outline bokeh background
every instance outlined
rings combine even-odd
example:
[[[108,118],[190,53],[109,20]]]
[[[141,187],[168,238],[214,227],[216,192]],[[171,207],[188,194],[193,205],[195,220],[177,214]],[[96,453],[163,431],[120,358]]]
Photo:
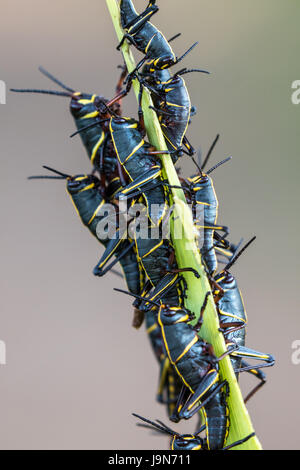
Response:
[[[43,163],[74,174],[90,170],[89,162],[79,139],[68,139],[74,126],[65,98],[7,93],[7,105],[0,105],[1,161],[1,292],[0,337],[7,345],[7,366],[0,366],[0,449],[166,449],[169,439],[136,427],[131,412],[166,420],[165,409],[154,401],[159,371],[143,329],[137,333],[131,326],[131,300],[111,291],[114,286],[123,287],[123,281],[111,274],[103,279],[93,278],[92,269],[103,251],[79,221],[61,182],[27,181],[26,176],[40,173]],[[248,408],[259,438],[266,449],[299,448],[300,409],[299,404],[300,366],[291,364],[292,342],[300,338],[299,317],[299,242],[299,127],[300,107],[291,103],[291,82],[300,78],[299,53],[299,2],[279,0],[165,0],[157,2],[161,8],[153,21],[168,36],[182,32],[174,47],[179,56],[197,39],[200,45],[185,59],[184,66],[206,68],[212,72],[209,77],[195,74],[186,77],[192,99],[199,112],[188,133],[192,144],[205,152],[218,131],[222,137],[212,159],[213,164],[232,154],[233,161],[213,174],[220,205],[220,222],[230,226],[233,241],[257,235],[257,241],[233,269],[242,290],[249,318],[248,346],[276,355],[276,367],[267,370],[268,383],[250,402]],[[51,2],[46,0],[1,0],[1,79],[10,87],[56,88],[36,70],[41,64],[75,89],[113,96],[121,57],[115,48],[117,41],[104,0],[63,0]],[[126,114],[137,114],[134,94],[125,101]],[[183,173],[189,175],[195,170],[186,157],[180,163]],[[241,380],[244,393],[255,382],[243,376]],[[191,432],[195,424],[184,423],[180,428]],[[136,8],[141,11],[146,1],[136,0]]]

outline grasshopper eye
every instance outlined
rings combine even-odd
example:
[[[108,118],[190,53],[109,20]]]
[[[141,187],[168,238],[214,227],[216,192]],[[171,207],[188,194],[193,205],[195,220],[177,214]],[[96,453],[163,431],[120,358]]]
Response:
[[[100,111],[98,112],[105,114],[107,110],[105,101],[103,97],[97,96],[94,101],[94,102],[95,107]]]
[[[114,119],[114,123],[117,124],[124,124],[126,123],[126,119],[119,117],[115,118]]]
[[[234,278],[229,272],[228,272],[224,280],[225,281],[223,282],[228,284],[233,282]]]
[[[67,184],[69,190],[75,190],[79,188],[81,186],[82,182],[80,181],[73,180],[69,180]]]
[[[181,447],[184,448],[186,447],[191,443],[183,437],[179,438],[178,438],[176,443],[178,447]]]

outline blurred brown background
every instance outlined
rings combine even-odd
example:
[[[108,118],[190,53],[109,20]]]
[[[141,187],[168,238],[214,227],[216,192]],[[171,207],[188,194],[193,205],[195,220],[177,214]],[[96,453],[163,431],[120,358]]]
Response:
[[[47,181],[27,182],[26,176],[40,173],[43,163],[74,174],[91,169],[80,139],[68,139],[74,127],[65,98],[7,93],[7,105],[0,105],[1,133],[1,291],[0,339],[7,345],[7,366],[0,366],[0,449],[166,449],[169,440],[136,427],[131,412],[138,412],[148,417],[166,420],[164,408],[154,401],[157,383],[158,369],[143,329],[137,333],[131,327],[131,301],[112,291],[113,286],[123,286],[123,282],[111,274],[100,280],[93,277],[92,269],[103,251],[79,221],[65,192],[64,183]],[[222,138],[213,157],[213,164],[232,154],[233,161],[214,173],[215,186],[220,200],[220,222],[230,226],[232,240],[257,234],[257,241],[234,268],[243,292],[249,319],[248,346],[276,355],[276,367],[267,370],[268,383],[250,402],[248,408],[259,438],[266,449],[299,448],[300,409],[298,404],[300,367],[291,363],[291,343],[300,337],[298,302],[298,261],[299,127],[300,107],[291,103],[291,82],[300,78],[299,55],[299,2],[295,0],[187,0],[158,0],[161,9],[153,21],[169,37],[178,32],[184,33],[173,45],[179,56],[197,39],[200,45],[186,58],[185,66],[207,68],[212,76],[189,75],[186,81],[198,113],[188,133],[193,145],[206,151],[218,131]],[[16,1],[1,0],[1,79],[10,87],[56,88],[36,70],[41,64],[75,89],[112,96],[121,58],[115,48],[117,41],[104,0]],[[133,94],[126,101],[126,115],[137,112]],[[186,157],[180,165],[186,175],[195,171]],[[245,392],[254,382],[242,376],[242,385]],[[194,424],[184,423],[180,428],[192,432]],[[135,0],[138,11],[146,5],[145,0]]]

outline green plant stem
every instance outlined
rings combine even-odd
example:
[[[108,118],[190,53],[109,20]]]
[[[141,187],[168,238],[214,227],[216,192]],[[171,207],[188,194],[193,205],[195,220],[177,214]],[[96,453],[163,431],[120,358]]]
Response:
[[[172,188],[172,196],[175,207],[173,222],[171,226],[171,234],[177,261],[180,268],[191,267],[201,274],[199,280],[191,273],[183,273],[188,286],[186,306],[196,315],[195,324],[199,316],[201,307],[204,301],[205,295],[211,288],[201,261],[200,255],[197,248],[191,211],[187,206],[183,190]],[[228,355],[220,363],[220,373],[222,380],[227,380],[230,390],[230,395],[227,400],[230,414],[230,429],[226,444],[230,444],[249,435],[253,432],[253,427],[231,364]],[[218,316],[213,299],[210,295],[204,315],[204,322],[200,332],[203,339],[212,344],[216,355],[220,356],[226,351],[226,347],[223,335],[218,331],[219,325]],[[144,88],[142,104],[146,129],[149,141],[153,146],[162,151],[168,150],[155,112],[148,107],[153,105],[149,91]],[[161,155],[164,174],[171,186],[180,186],[180,182],[170,155]],[[120,15],[119,6],[116,0],[106,0],[116,32],[118,40],[122,41],[123,33],[120,23]],[[135,62],[128,43],[125,41],[122,47],[123,56],[129,72],[135,70]],[[256,435],[243,444],[233,449],[261,450],[261,446]],[[137,98],[139,93],[139,83],[134,81],[133,86]],[[175,233],[183,235],[177,238]]]

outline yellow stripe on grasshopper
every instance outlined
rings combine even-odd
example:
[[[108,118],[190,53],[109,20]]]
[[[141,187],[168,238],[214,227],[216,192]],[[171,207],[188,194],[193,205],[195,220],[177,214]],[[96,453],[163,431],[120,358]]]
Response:
[[[193,407],[201,398],[212,386],[213,385],[218,382],[219,378],[219,375],[217,375],[215,379],[204,391],[200,397],[196,397],[198,398],[195,400],[189,405],[188,410],[190,411]],[[211,370],[207,375],[208,375],[215,372],[215,370]]]
[[[175,362],[176,363],[187,353],[198,340],[198,338],[199,337],[195,336],[192,341],[188,344],[184,350],[178,357]]]
[[[99,111],[96,111],[89,113],[80,118],[80,120],[82,120],[91,119],[99,116]]]
[[[78,101],[79,104],[86,105],[93,103],[94,103],[95,99],[97,95],[96,94],[92,96],[91,99],[82,99]]]
[[[88,177],[89,176],[86,175],[82,176],[75,178],[75,181],[82,181],[88,178]]]
[[[78,192],[78,193],[82,193],[83,192],[94,188],[95,187],[95,183],[91,183],[91,184],[87,186]]]
[[[115,249],[113,253],[108,254],[107,258],[101,262],[98,266],[98,268],[102,268],[110,257],[111,257],[114,252],[115,254],[115,252],[120,245],[123,240],[124,239],[120,239],[116,246],[115,245]]]
[[[144,255],[143,254],[142,259],[144,259],[152,253],[161,246],[164,242],[164,240],[161,240],[159,243],[148,252]]]
[[[149,47],[153,39],[156,35],[156,32],[151,38],[148,43],[145,49],[145,54],[147,54],[148,50]]]
[[[133,150],[126,158],[123,163],[123,165],[140,149],[145,143],[143,139]]]
[[[98,141],[95,145],[92,151],[91,159],[91,163],[94,163],[94,161],[96,157],[98,149],[99,149],[103,142],[105,138],[105,134],[102,130],[102,133]]]
[[[242,356],[242,357],[246,356],[247,357],[251,357],[259,359],[269,359],[269,356],[267,355],[262,354],[262,355],[250,353],[247,353],[243,351],[242,354],[238,354],[238,351],[233,351],[231,354],[231,355],[239,357]]]
[[[147,329],[147,334],[149,334],[156,330],[158,327],[158,326],[156,323],[154,324],[150,327]]]
[[[167,102],[166,101],[166,105],[173,107],[181,108],[185,108],[185,106],[176,104],[175,103]]]
[[[97,215],[103,205],[105,204],[105,200],[103,200],[97,208],[94,213],[90,220],[89,220],[88,224],[89,226]]]

